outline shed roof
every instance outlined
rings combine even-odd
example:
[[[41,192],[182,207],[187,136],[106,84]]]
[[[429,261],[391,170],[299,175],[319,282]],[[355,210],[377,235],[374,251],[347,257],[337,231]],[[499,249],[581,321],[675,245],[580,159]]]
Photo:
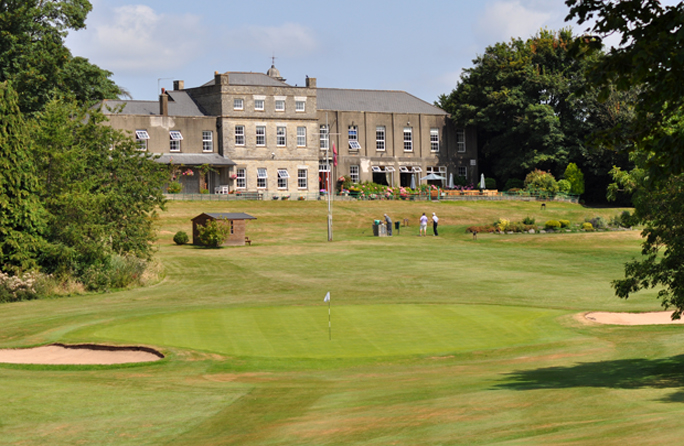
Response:
[[[205,215],[210,217],[214,219],[239,220],[248,220],[257,219],[257,218],[248,214],[244,213],[203,213],[191,219],[193,221]]]
[[[384,90],[363,90],[349,89],[317,88],[317,110],[358,111],[396,113],[408,113],[442,115],[448,115],[445,111],[404,91]]]
[[[104,100],[102,110],[106,114],[141,115],[160,115],[160,108],[159,101],[149,100]],[[169,98],[169,116],[181,116],[196,117],[207,116],[185,91],[177,91],[167,91]],[[116,112],[110,111],[122,106],[124,108],[120,111]]]

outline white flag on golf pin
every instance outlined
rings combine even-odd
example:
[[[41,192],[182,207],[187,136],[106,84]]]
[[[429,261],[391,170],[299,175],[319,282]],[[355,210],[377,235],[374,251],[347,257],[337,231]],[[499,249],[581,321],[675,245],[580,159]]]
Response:
[[[328,292],[325,297],[324,300],[324,302],[330,302],[330,292]]]

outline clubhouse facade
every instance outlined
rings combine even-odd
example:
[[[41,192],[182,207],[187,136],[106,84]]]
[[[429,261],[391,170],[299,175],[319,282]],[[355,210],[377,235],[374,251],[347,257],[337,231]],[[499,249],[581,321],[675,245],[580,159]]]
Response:
[[[458,176],[475,181],[478,177],[476,132],[472,128],[457,129],[445,111],[403,91],[394,91],[318,88],[315,78],[305,78],[303,86],[288,85],[273,65],[266,74],[246,72],[215,73],[212,80],[199,87],[185,88],[184,81],[176,80],[172,91],[162,91],[158,101],[106,100],[101,108],[108,116],[110,126],[134,134],[141,150],[159,154],[158,162],[171,164],[186,193],[198,193],[205,188],[211,193],[256,192],[276,194],[305,194],[328,189],[328,178],[332,179],[333,188],[337,178],[348,175],[356,182],[368,182],[407,187],[424,183],[421,178],[433,172],[445,178]]]

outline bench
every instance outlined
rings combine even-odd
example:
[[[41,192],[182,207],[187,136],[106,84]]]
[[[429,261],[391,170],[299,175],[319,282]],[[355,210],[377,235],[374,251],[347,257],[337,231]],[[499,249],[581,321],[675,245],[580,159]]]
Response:
[[[251,246],[252,241],[248,238],[250,237],[245,237],[245,243],[250,246]]]

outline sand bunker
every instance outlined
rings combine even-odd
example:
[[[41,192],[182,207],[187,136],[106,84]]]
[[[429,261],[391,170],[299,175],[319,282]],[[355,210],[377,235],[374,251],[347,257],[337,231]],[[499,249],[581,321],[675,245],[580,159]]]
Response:
[[[672,311],[664,311],[660,312],[632,313],[591,312],[584,314],[584,318],[590,321],[603,324],[622,325],[652,325],[675,324],[684,324],[684,320],[671,320]]]
[[[63,365],[106,365],[157,361],[165,356],[153,349],[145,347],[120,347],[86,344],[76,345],[52,344],[46,346],[22,349],[0,349],[0,363]]]

